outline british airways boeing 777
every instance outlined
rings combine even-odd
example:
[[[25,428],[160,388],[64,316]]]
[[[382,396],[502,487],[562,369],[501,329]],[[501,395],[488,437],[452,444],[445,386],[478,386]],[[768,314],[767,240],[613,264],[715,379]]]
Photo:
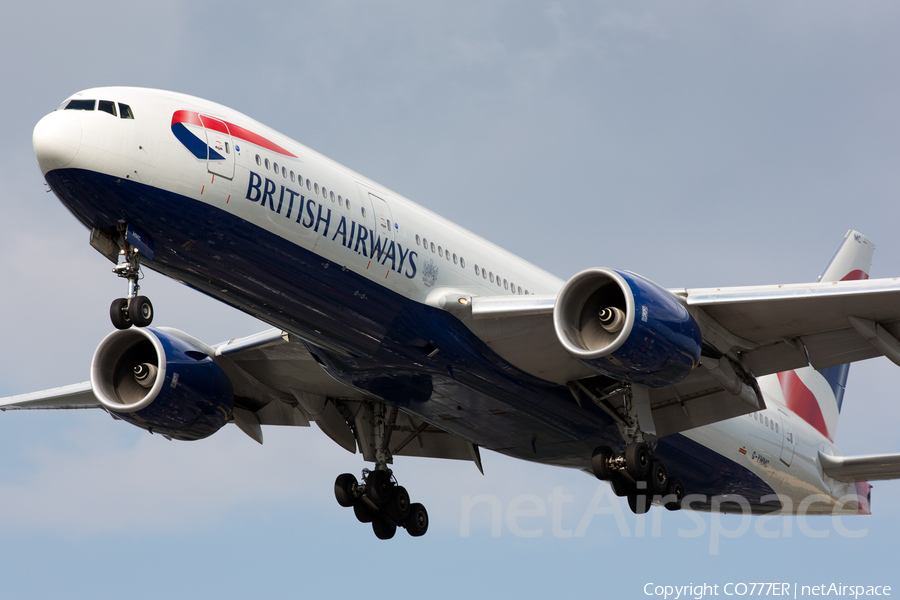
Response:
[[[335,482],[336,499],[386,540],[401,526],[416,537],[428,529],[428,514],[398,483],[390,467],[396,455],[472,460],[481,469],[480,448],[527,460],[584,470],[605,481],[639,514],[656,504],[669,509],[721,510],[723,505],[755,512],[868,514],[870,480],[900,477],[900,455],[844,457],[833,443],[850,362],[883,355],[900,365],[900,280],[868,278],[874,247],[862,234],[850,230],[816,283],[709,289],[664,289],[634,272],[596,267],[561,280],[293,140],[229,108],[183,94],[146,89],[110,87],[77,92],[37,124],[32,141],[39,165],[52,191],[90,233],[90,245],[109,258],[128,293],[109,307],[114,328],[94,353],[89,382],[0,400],[0,409],[97,408],[138,427],[177,440],[202,440],[230,422],[262,444],[262,425],[318,426],[338,445],[375,465],[358,477],[342,473]],[[155,309],[139,286],[142,268],[153,269],[270,324],[273,329],[212,346],[177,330],[151,326]]]

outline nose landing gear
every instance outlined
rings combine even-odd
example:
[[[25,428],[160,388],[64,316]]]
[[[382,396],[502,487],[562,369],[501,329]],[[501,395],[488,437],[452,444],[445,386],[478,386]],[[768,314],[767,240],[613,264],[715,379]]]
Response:
[[[113,325],[118,329],[126,329],[132,326],[145,327],[150,325],[154,314],[152,304],[148,297],[138,295],[140,286],[138,281],[142,278],[140,260],[141,255],[138,249],[124,241],[124,248],[119,255],[125,259],[117,263],[113,271],[117,276],[128,280],[128,297],[115,299],[110,305],[110,318]]]
[[[364,470],[361,484],[354,475],[347,473],[338,476],[335,482],[335,495],[339,504],[346,508],[352,507],[358,520],[363,523],[370,523],[377,538],[384,540],[394,537],[398,527],[404,527],[412,537],[419,537],[426,533],[428,526],[428,515],[424,505],[417,503],[411,503],[406,489],[398,485],[389,469]]]

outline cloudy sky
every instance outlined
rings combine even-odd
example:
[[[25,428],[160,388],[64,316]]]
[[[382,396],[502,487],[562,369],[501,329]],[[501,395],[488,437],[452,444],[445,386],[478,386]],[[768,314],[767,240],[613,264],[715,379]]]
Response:
[[[890,2],[452,2],[154,2],[113,4],[88,0],[79,3],[17,2],[1,19],[0,172],[0,397],[86,380],[94,347],[109,330],[108,302],[126,291],[80,227],[45,187],[30,146],[33,124],[76,90],[102,85],[134,85],[186,92],[234,107],[564,278],[590,266],[628,267],[670,288],[814,281],[849,227],[863,231],[877,246],[873,276],[900,275],[897,198],[900,185],[900,7]],[[900,579],[892,560],[900,530],[899,484],[876,483],[872,518],[754,521],[656,512],[643,521],[588,476],[484,454],[484,478],[469,464],[400,458],[394,467],[414,499],[427,506],[433,521],[427,537],[381,543],[333,500],[334,476],[365,466],[315,429],[268,429],[261,448],[231,425],[204,442],[170,443],[94,411],[0,413],[0,589],[7,598],[217,598],[329,596],[337,595],[457,597],[517,596],[643,597],[643,585],[770,581],[898,586]],[[853,366],[837,441],[847,453],[900,452],[897,427],[900,369],[882,358]],[[142,288],[155,301],[156,324],[177,327],[213,344],[266,326],[151,273]],[[480,495],[500,498],[503,513],[495,528],[484,505],[468,513],[462,507]],[[510,519],[514,511],[544,505],[544,514]]]

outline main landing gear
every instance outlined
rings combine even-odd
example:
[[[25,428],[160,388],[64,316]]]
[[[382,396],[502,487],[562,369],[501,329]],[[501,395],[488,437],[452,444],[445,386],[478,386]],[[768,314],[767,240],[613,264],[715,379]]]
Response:
[[[153,317],[153,306],[148,297],[138,295],[140,287],[138,282],[142,277],[140,266],[140,252],[135,248],[126,242],[120,254],[124,259],[117,263],[113,271],[118,276],[128,280],[128,297],[115,299],[110,306],[110,318],[114,326],[118,329],[126,329],[132,326],[145,327],[151,324]]]
[[[635,441],[628,445],[624,454],[616,454],[607,446],[597,447],[594,451],[591,462],[593,474],[599,479],[609,481],[615,494],[620,497],[627,496],[629,506],[635,514],[643,514],[648,511],[652,502],[657,502],[669,510],[679,510],[685,494],[684,486],[678,477],[669,477],[665,466],[661,461],[653,459],[651,448],[644,441]]]
[[[411,536],[416,537],[424,535],[428,527],[428,515],[424,505],[417,503],[411,503],[406,489],[398,485],[390,470],[385,468],[377,468],[373,470],[363,469],[363,481],[359,482],[354,475],[347,473],[338,476],[335,482],[335,496],[340,505],[347,508],[352,507],[358,520],[363,523],[371,523],[375,535],[382,540],[391,539],[395,534],[398,527],[404,527]]]

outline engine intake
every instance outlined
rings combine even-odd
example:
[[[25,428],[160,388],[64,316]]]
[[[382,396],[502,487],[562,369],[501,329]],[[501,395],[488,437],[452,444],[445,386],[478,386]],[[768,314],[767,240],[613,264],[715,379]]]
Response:
[[[198,440],[213,434],[231,419],[233,407],[233,389],[228,377],[212,359],[190,344],[168,332],[149,328],[132,328],[113,332],[101,342],[94,354],[91,370],[91,382],[95,396],[108,411],[123,420],[147,430],[181,440]]]
[[[652,387],[661,387],[682,381],[699,363],[702,340],[699,327],[687,310],[672,294],[650,281],[634,273],[604,268],[584,270],[572,277],[559,292],[554,310],[554,324],[557,336],[564,347],[574,358],[601,374],[620,380]]]

